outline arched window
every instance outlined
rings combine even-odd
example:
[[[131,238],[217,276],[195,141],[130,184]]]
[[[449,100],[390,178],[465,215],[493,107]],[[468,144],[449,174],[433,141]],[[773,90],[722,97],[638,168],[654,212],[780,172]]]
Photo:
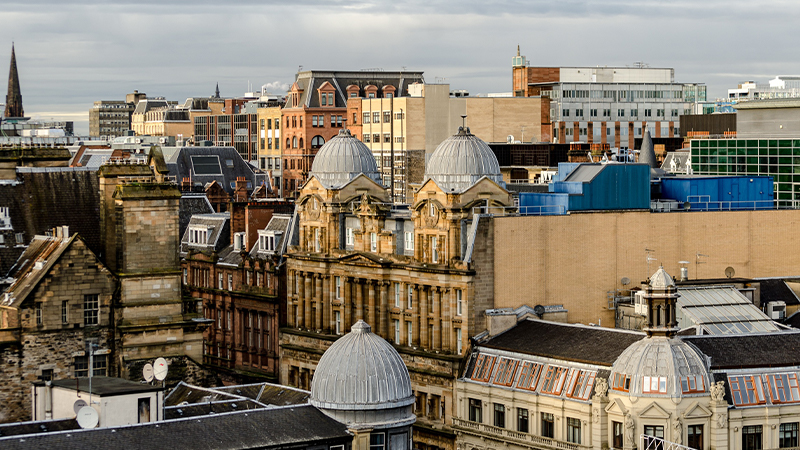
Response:
[[[311,148],[315,149],[321,147],[325,142],[324,138],[322,136],[318,135],[312,138],[311,144]]]
[[[304,145],[303,138],[300,138],[299,141],[299,148],[304,148]]]
[[[292,140],[292,148],[298,148],[298,144],[297,137],[293,137]]]
[[[287,149],[291,148],[290,145],[290,140],[287,136],[286,143],[286,144],[285,148]]]

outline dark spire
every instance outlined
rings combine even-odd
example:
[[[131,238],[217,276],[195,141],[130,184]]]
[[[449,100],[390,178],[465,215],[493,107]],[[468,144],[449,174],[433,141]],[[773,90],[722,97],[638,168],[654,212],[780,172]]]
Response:
[[[218,82],[217,81],[215,93],[215,98],[220,98],[220,95]]]
[[[4,117],[24,117],[24,113],[22,105],[22,99],[18,74],[16,62],[14,46],[12,42],[12,48],[8,86],[8,92],[6,98],[6,103]]]

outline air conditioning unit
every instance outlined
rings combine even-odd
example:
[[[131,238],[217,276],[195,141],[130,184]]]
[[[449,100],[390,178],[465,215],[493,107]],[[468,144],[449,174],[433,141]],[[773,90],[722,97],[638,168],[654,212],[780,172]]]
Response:
[[[786,314],[786,303],[782,301],[777,301],[775,302],[771,302],[767,304],[767,314],[771,319],[775,320],[779,320],[785,318]]]
[[[634,312],[639,315],[644,316],[648,316],[648,308],[647,303],[644,297],[644,291],[636,291],[634,297]]]

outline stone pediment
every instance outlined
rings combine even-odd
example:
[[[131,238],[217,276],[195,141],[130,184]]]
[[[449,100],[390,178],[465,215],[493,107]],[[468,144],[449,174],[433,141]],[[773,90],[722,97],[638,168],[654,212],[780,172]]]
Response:
[[[653,402],[642,410],[638,417],[645,418],[649,418],[668,419],[672,415],[656,403]]]
[[[712,413],[711,411],[704,407],[698,402],[695,402],[687,408],[684,414],[685,418],[706,418],[711,417]]]
[[[609,404],[604,408],[607,414],[616,414],[623,415],[627,414],[628,410],[622,402],[618,399],[614,399],[609,402]]]
[[[394,262],[392,259],[383,257],[367,252],[356,252],[340,257],[339,259],[340,263],[344,264],[365,265],[365,266],[380,267],[390,265]]]

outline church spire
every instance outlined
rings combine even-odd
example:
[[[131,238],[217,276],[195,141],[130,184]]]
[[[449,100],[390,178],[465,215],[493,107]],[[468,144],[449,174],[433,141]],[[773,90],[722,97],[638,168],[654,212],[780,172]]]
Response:
[[[220,98],[220,94],[218,82],[217,81],[215,93],[215,97],[213,98]]]
[[[24,113],[22,105],[22,99],[16,62],[14,45],[12,42],[12,48],[8,86],[8,92],[6,98],[6,103],[4,117],[24,117]]]

